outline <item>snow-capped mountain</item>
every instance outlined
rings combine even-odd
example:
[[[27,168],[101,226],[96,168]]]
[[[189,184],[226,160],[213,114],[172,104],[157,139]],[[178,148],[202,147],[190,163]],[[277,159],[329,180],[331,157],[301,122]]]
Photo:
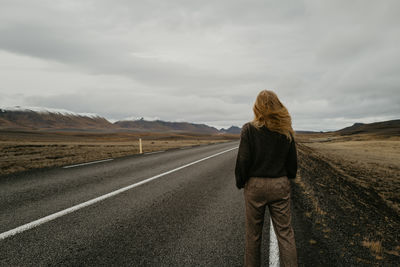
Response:
[[[40,130],[63,131],[118,131],[141,132],[164,132],[187,133],[208,134],[235,133],[224,129],[220,130],[205,124],[200,124],[185,122],[177,122],[163,121],[153,117],[152,121],[142,117],[138,118],[134,117],[126,120],[117,121],[113,123],[101,116],[91,113],[78,113],[63,109],[58,109],[38,107],[23,107],[17,106],[15,107],[0,108],[0,129]]]
[[[15,107],[0,108],[0,128],[17,129],[39,129],[44,130],[48,129],[57,130],[83,130],[106,129],[114,128],[114,125],[104,118],[92,113],[77,113],[62,109],[56,109],[36,107],[23,107],[17,106]]]

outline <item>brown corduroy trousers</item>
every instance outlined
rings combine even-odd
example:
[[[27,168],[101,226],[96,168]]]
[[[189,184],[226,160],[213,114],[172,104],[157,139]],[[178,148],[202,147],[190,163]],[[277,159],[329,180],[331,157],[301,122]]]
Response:
[[[266,207],[268,207],[274,228],[278,241],[280,260],[280,265],[293,267],[297,265],[297,254],[293,229],[291,223],[290,197],[291,187],[287,176],[277,178],[255,177],[250,177],[246,183],[244,188],[244,192],[246,216],[245,257],[245,266],[261,266],[261,242],[265,211]]]

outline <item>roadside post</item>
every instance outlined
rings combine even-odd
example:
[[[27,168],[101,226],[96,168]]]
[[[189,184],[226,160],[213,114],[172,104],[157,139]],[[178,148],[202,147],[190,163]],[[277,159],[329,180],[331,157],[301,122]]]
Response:
[[[144,153],[143,152],[142,147],[142,140],[143,139],[139,138],[139,146],[140,154]]]

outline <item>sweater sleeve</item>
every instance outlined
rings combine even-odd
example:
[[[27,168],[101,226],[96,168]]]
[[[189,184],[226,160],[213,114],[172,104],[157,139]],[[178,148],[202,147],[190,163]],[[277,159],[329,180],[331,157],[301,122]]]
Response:
[[[293,179],[296,177],[297,169],[297,153],[296,144],[294,140],[294,138],[291,142],[289,150],[285,164],[286,172],[287,172],[287,176],[289,179]]]
[[[247,125],[244,125],[242,128],[239,147],[237,157],[235,169],[236,186],[239,189],[243,188],[248,178],[248,173],[250,162],[250,146]]]

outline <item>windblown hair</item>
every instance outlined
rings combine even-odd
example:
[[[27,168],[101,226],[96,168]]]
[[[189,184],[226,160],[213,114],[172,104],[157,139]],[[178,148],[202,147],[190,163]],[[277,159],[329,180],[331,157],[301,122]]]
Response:
[[[262,90],[258,95],[255,102],[253,107],[254,117],[253,121],[251,122],[255,127],[260,128],[265,125],[269,130],[280,133],[284,135],[291,141],[294,136],[294,131],[292,128],[292,124],[291,117],[286,107],[282,104],[277,96],[273,91],[267,90]]]

